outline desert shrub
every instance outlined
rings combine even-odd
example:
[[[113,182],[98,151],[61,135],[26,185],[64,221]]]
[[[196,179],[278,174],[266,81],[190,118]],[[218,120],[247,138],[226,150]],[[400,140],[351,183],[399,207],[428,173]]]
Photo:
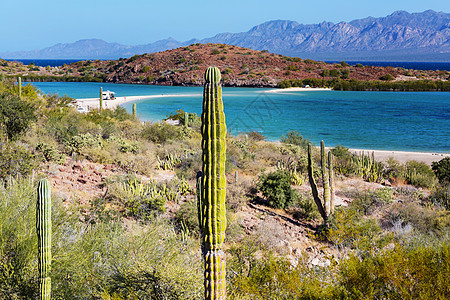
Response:
[[[369,215],[376,208],[384,205],[393,201],[393,190],[390,188],[382,188],[373,191],[369,191],[357,192],[353,197],[354,199],[349,206],[351,208],[356,210],[365,215]]]
[[[42,142],[37,145],[36,150],[42,153],[43,157],[45,161],[53,161],[58,164],[64,164],[65,160],[65,156],[58,151],[55,146],[44,143],[43,144]]]
[[[142,138],[146,139],[158,144],[162,144],[171,141],[184,139],[186,135],[185,134],[182,127],[174,126],[163,123],[164,124],[152,124],[144,126],[141,134]]]
[[[291,207],[291,209],[293,213],[294,218],[299,219],[313,220],[319,217],[319,213],[312,197],[308,193],[307,195],[303,194],[300,194],[298,198],[293,203]]]
[[[390,74],[386,74],[382,76],[378,79],[385,81],[391,81],[395,79],[396,78],[392,75]]]
[[[416,186],[429,188],[436,184],[436,179],[434,174],[431,168],[426,164],[422,162],[415,161],[409,161],[405,164],[406,166],[406,178],[409,184]]]
[[[411,249],[406,246],[395,244],[393,248],[377,253],[370,253],[363,258],[353,255],[339,264],[339,272],[338,281],[346,298],[353,299],[433,299],[446,298],[450,292],[449,285],[450,272],[449,274],[450,250],[448,241],[444,241],[437,246],[432,246],[424,244]]]
[[[227,195],[226,203],[231,210],[235,212],[239,210],[248,200],[247,194],[249,193],[250,187],[250,182],[243,180],[238,180],[238,182],[236,183],[232,183],[227,185],[227,192],[226,197]]]
[[[8,143],[3,145],[0,149],[0,179],[4,179],[9,176],[15,177],[20,176],[26,176],[30,174],[33,169],[37,166],[37,162],[35,157],[30,151],[19,145]]]
[[[37,282],[37,265],[36,261],[37,249],[37,242],[35,224],[35,209],[36,203],[34,199],[34,191],[32,182],[28,179],[20,179],[18,180],[11,180],[5,185],[3,181],[0,185],[0,287],[0,298],[5,299],[33,299],[37,298],[39,289]]]
[[[437,162],[433,162],[432,165],[432,169],[434,172],[440,183],[450,183],[450,157],[447,157]]]
[[[266,137],[259,132],[257,131],[249,131],[251,132],[246,132],[246,136],[247,135],[249,139],[256,141],[262,141],[266,139]]]
[[[440,235],[443,234],[450,229],[450,212],[448,211],[426,207],[423,206],[415,202],[413,203],[397,203],[391,206],[384,214],[382,220],[383,226],[387,228],[392,228],[396,226],[404,226],[408,225],[413,227],[416,232],[424,234],[428,234],[432,233]]]
[[[33,104],[27,101],[21,99],[17,96],[4,93],[0,93],[0,124],[2,133],[6,134],[9,140],[13,140],[17,139],[20,135],[26,131],[32,122],[36,120],[35,112],[36,108]]]
[[[124,209],[124,214],[146,220],[164,211],[165,211],[166,193],[154,182],[143,183],[140,179],[134,176],[128,176],[124,178],[118,178],[109,183],[109,192],[108,199],[114,203],[116,203]]]
[[[446,185],[438,186],[435,187],[430,195],[427,200],[432,203],[437,204],[444,207],[448,210],[450,210],[450,184]]]
[[[187,231],[193,235],[198,237],[200,232],[198,215],[197,200],[196,198],[192,199],[189,199],[180,205],[180,209],[176,211],[175,216],[175,220],[179,227],[184,230]]]
[[[359,212],[355,209],[338,207],[332,216],[329,231],[326,233],[327,239],[341,249],[348,247],[363,252],[381,248],[389,242],[389,236],[385,237],[381,235],[382,231],[377,221],[371,218],[362,218]]]
[[[286,259],[268,255],[262,259],[258,260],[251,256],[251,251],[255,251],[253,247],[246,246],[241,248],[235,248],[230,251],[236,252],[237,261],[230,261],[229,267],[231,275],[227,288],[228,296],[234,299],[257,299],[261,300],[266,299],[337,299],[341,298],[339,289],[327,284],[327,274],[326,270],[308,268],[305,262],[301,261],[296,267],[292,267],[290,263]]]
[[[387,177],[391,182],[396,183],[400,183],[406,181],[406,169],[405,165],[404,165],[390,157],[385,163],[386,164],[384,170],[385,177]]]
[[[268,205],[275,208],[287,208],[295,201],[298,196],[297,192],[291,188],[291,177],[288,171],[280,170],[266,174],[260,174],[257,185],[259,189],[267,200]]]
[[[282,135],[281,139],[279,140],[283,143],[287,144],[291,144],[299,146],[305,149],[307,149],[309,143],[310,143],[309,139],[304,139],[302,135],[298,132],[294,130],[295,131],[291,131],[287,132],[286,136]]]
[[[73,136],[69,139],[65,141],[65,149],[66,147],[68,153],[76,153],[80,154],[83,149],[89,147],[101,147],[102,145],[102,140],[100,136],[94,136],[89,133],[85,134],[80,134]]]

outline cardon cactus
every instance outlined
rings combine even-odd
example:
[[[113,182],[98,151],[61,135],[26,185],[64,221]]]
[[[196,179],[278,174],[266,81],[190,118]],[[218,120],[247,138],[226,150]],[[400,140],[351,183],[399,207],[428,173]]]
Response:
[[[321,168],[323,187],[323,203],[326,214],[329,215],[331,210],[330,205],[330,193],[329,176],[327,172],[326,159],[324,142],[322,139],[321,144]]]
[[[325,222],[327,219],[327,215],[324,209],[324,207],[318,193],[317,185],[314,178],[314,174],[312,156],[312,146],[310,143],[308,146],[308,175],[311,188],[312,192],[313,198],[321,215]]]
[[[201,128],[202,138],[202,172],[198,186],[199,190],[199,217],[202,242],[202,253],[204,258],[205,268],[204,280],[205,288],[205,299],[226,299],[225,262],[225,257],[222,247],[225,237],[225,232],[227,224],[226,219],[226,210],[225,206],[226,192],[225,162],[226,160],[226,131],[225,116],[223,108],[222,93],[220,82],[221,77],[219,69],[215,67],[210,67],[206,70],[205,77],[206,82],[204,86],[203,101],[202,124]]]
[[[132,110],[133,117],[136,118],[136,103],[133,103]]]
[[[103,108],[103,91],[102,87],[100,87],[100,91],[99,104],[99,110],[101,111]]]
[[[41,179],[38,184],[37,193],[36,222],[38,241],[38,263],[39,275],[40,297],[41,300],[47,300],[51,299],[51,279],[50,274],[52,257],[51,252],[52,223],[51,220],[51,194],[49,182],[45,179]]]
[[[22,90],[22,86],[21,77],[18,77],[18,82],[19,94],[19,98],[21,98]]]

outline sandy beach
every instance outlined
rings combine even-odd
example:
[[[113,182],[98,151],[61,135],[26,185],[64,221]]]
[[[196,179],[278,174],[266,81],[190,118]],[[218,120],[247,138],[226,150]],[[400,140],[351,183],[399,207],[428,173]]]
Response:
[[[148,95],[144,96],[133,96],[117,97],[113,100],[104,100],[103,103],[104,108],[111,109],[115,108],[120,105],[129,102],[152,98],[168,97],[171,95]],[[99,107],[99,98],[84,98],[82,99],[76,99],[77,105],[83,107],[89,111],[90,110],[95,109]]]
[[[375,160],[385,162],[391,157],[396,160],[402,163],[413,160],[426,163],[426,164],[431,165],[431,163],[435,161],[439,161],[446,157],[450,157],[450,154],[438,153],[416,152],[397,151],[381,150],[377,150],[349,149],[350,152],[358,154],[362,153],[363,151],[366,155],[370,153],[374,152]]]
[[[288,92],[307,91],[330,91],[333,89],[329,88],[312,88],[294,87],[290,87],[292,88],[276,89],[265,91],[267,93],[277,93]]]

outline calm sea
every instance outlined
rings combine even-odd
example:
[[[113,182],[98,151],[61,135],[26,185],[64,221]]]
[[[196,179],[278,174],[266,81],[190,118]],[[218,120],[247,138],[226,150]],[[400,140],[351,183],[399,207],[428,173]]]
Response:
[[[384,67],[388,66],[397,67],[401,67],[406,69],[427,70],[445,70],[450,71],[450,62],[381,62],[373,61],[375,62],[367,61],[346,61],[351,65],[356,65],[358,62],[364,65],[375,66],[382,66]],[[27,65],[33,63],[37,66],[49,66],[53,67],[57,66],[61,66],[64,64],[69,64],[80,60],[68,59],[8,59],[6,60],[22,62]],[[338,61],[326,61],[332,63],[338,63]]]
[[[250,131],[258,131],[270,140],[277,140],[289,130],[296,130],[317,144],[323,139],[328,146],[342,145],[353,148],[434,152],[450,153],[450,92],[363,92],[317,91],[296,92],[286,91],[272,94],[271,89],[223,88],[223,97],[228,128],[233,134]],[[139,85],[94,83],[54,82],[34,84],[45,93],[56,93],[76,98],[97,97],[100,88],[116,92],[116,96],[159,95],[171,96],[137,101],[137,114],[142,120],[153,121],[161,119],[178,109],[199,114],[202,108],[202,87],[174,87]],[[131,112],[132,103],[125,103],[124,107]]]

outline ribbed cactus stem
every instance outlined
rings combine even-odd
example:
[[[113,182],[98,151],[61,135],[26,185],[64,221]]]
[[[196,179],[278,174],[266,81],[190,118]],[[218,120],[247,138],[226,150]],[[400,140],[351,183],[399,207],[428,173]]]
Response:
[[[22,86],[21,77],[18,77],[18,82],[19,94],[19,98],[21,98],[22,90]]]
[[[200,189],[201,195],[201,205],[199,214],[201,218],[200,226],[202,239],[202,249],[205,265],[205,275],[204,279],[205,289],[205,299],[226,299],[225,262],[225,257],[222,247],[225,238],[226,222],[226,210],[225,206],[226,192],[225,162],[226,160],[226,134],[227,130],[225,122],[225,116],[223,108],[222,93],[220,82],[221,77],[219,69],[215,67],[210,67],[206,70],[205,77],[206,82],[204,87],[203,102],[202,125],[201,129],[202,135],[202,159],[203,163],[202,168],[202,176]]]
[[[184,114],[184,126],[187,128],[189,124],[189,115],[186,111]]]
[[[132,110],[133,117],[136,118],[136,103],[133,103]]]
[[[41,179],[38,184],[37,193],[36,222],[38,241],[38,263],[39,275],[40,297],[41,300],[47,300],[51,299],[51,281],[50,274],[52,257],[51,252],[52,223],[51,220],[51,192],[49,182],[45,179]]]
[[[334,211],[335,201],[335,187],[334,174],[333,155],[331,151],[329,151],[328,154],[328,162],[329,176],[330,196],[330,213],[331,215]]]
[[[317,186],[317,185],[314,178],[314,174],[312,156],[312,146],[310,143],[308,146],[308,175],[311,188],[313,197],[314,200],[322,217],[325,221],[327,220],[327,216],[323,207],[321,199],[319,197]]]
[[[103,108],[103,89],[104,88],[100,87],[100,91],[99,104],[99,110],[101,111]]]
[[[327,170],[325,150],[324,142],[322,139],[321,144],[321,168],[323,187],[323,203],[325,210],[326,214],[329,215],[330,213],[330,194],[329,179]]]

